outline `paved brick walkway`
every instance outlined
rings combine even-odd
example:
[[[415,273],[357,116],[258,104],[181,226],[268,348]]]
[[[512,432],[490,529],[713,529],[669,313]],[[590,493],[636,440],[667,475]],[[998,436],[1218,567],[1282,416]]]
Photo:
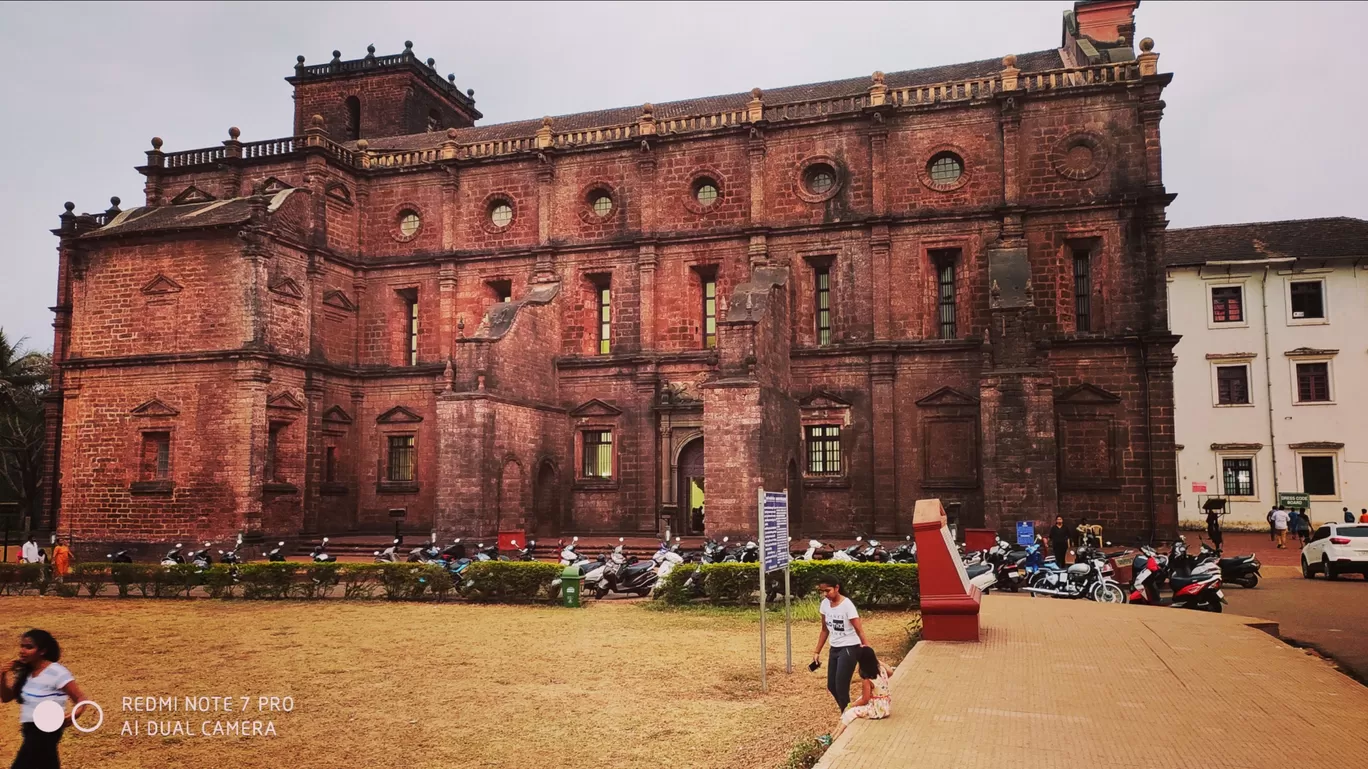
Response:
[[[817,769],[914,768],[1000,769],[1004,767],[1135,766],[1151,769],[1284,769],[1295,766],[1368,767],[1368,689],[1306,654],[1242,623],[1248,618],[1163,608],[991,595],[984,602],[981,644],[923,642],[901,664],[892,681],[893,714],[888,720],[856,722],[831,747]]]

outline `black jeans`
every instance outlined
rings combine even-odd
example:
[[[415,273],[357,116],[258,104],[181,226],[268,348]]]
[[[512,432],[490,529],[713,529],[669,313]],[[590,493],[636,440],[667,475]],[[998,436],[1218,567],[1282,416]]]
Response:
[[[1067,543],[1063,544],[1053,544],[1052,547],[1054,558],[1058,566],[1062,569],[1066,568],[1066,559],[1068,551]]]
[[[859,645],[839,647],[831,647],[829,651],[828,670],[828,689],[835,699],[840,711],[844,712],[850,701],[850,684],[857,666]]]
[[[10,769],[60,769],[60,761],[57,747],[65,728],[50,733],[39,730],[34,723],[22,723],[21,728],[23,742]]]

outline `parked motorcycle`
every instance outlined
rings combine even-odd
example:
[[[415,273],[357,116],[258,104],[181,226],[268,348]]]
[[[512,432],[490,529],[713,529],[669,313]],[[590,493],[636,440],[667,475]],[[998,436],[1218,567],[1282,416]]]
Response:
[[[911,535],[907,535],[905,541],[897,548],[890,553],[889,560],[894,563],[917,563],[917,551],[916,544]]]
[[[286,557],[283,551],[286,543],[283,541],[279,541],[277,546],[265,554],[269,562],[282,562],[286,561]]]
[[[859,560],[858,556],[864,550],[863,540],[863,536],[857,536],[855,542],[847,548],[833,552],[831,560],[843,562],[853,562]]]
[[[185,564],[186,560],[182,552],[183,545],[178,543],[174,548],[167,553],[161,561],[161,565],[165,566],[169,566],[181,564]]]
[[[1041,572],[1043,576],[1033,585],[1025,588],[1029,593],[1070,599],[1085,598],[1104,603],[1124,603],[1129,596],[1110,575],[1111,569],[1103,553],[1091,548],[1080,548],[1076,553],[1076,562],[1063,571]]]
[[[1219,551],[1202,542],[1200,546],[1199,560],[1211,558],[1216,561],[1223,581],[1235,583],[1247,589],[1255,588],[1261,580],[1261,565],[1255,554],[1226,557],[1222,557]]]
[[[726,556],[726,550],[725,546],[728,538],[724,537],[721,543],[709,539],[705,540],[699,559],[692,572],[685,582],[685,587],[689,594],[695,597],[702,597],[705,593],[705,588],[702,567],[708,564],[721,562]],[[809,544],[811,545],[817,541],[813,540]],[[820,550],[820,543],[816,543],[818,547]],[[809,550],[815,552],[814,547]]]
[[[862,562],[870,562],[883,563],[888,561],[890,556],[887,550],[883,548],[881,544],[878,540],[871,539],[866,542],[866,547],[859,552],[857,559]]]
[[[199,570],[207,569],[212,563],[212,558],[210,554],[211,543],[205,542],[203,548],[194,552],[189,561]]]
[[[391,545],[386,548],[382,551],[374,551],[375,563],[398,563],[397,549],[400,543],[400,539],[394,539]]]
[[[132,557],[128,550],[120,550],[115,553],[109,554],[106,557],[113,563],[126,563],[130,564],[134,562]]]

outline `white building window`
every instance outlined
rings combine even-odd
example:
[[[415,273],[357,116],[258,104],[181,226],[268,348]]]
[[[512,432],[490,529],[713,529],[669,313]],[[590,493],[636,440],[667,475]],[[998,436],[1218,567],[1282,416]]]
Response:
[[[1333,404],[1335,393],[1333,381],[1333,367],[1331,359],[1303,359],[1292,360],[1293,395],[1295,403],[1299,405],[1308,404]]]
[[[1248,320],[1246,311],[1244,284],[1227,284],[1208,286],[1209,304],[1208,326],[1213,328],[1236,327],[1248,327]]]
[[[1225,361],[1213,363],[1213,377],[1215,388],[1214,404],[1218,406],[1252,406],[1249,365],[1245,362]]]
[[[1288,280],[1287,298],[1289,310],[1288,325],[1306,325],[1323,324],[1328,322],[1328,312],[1326,284],[1323,279],[1315,278]]]
[[[1248,501],[1258,501],[1259,490],[1256,481],[1256,457],[1248,454],[1242,455],[1218,455],[1218,461],[1221,471],[1221,483],[1220,492],[1230,499]]]
[[[1340,496],[1338,484],[1339,477],[1337,465],[1337,455],[1322,453],[1299,453],[1297,467],[1301,490],[1314,499],[1329,500],[1338,500]]]

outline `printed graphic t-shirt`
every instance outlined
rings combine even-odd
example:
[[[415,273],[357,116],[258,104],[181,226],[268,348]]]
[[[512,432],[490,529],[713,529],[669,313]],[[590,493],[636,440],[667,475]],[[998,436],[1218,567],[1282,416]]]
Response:
[[[41,672],[30,677],[24,684],[22,691],[23,700],[20,713],[20,723],[32,723],[34,719],[34,711],[41,702],[51,700],[64,705],[68,695],[60,689],[74,680],[68,669],[58,663],[49,663]]]
[[[858,646],[860,641],[851,621],[859,617],[858,611],[853,603],[848,597],[841,601],[839,605],[833,606],[828,599],[823,599],[820,604],[819,609],[829,634],[829,645],[834,648],[852,646]]]

